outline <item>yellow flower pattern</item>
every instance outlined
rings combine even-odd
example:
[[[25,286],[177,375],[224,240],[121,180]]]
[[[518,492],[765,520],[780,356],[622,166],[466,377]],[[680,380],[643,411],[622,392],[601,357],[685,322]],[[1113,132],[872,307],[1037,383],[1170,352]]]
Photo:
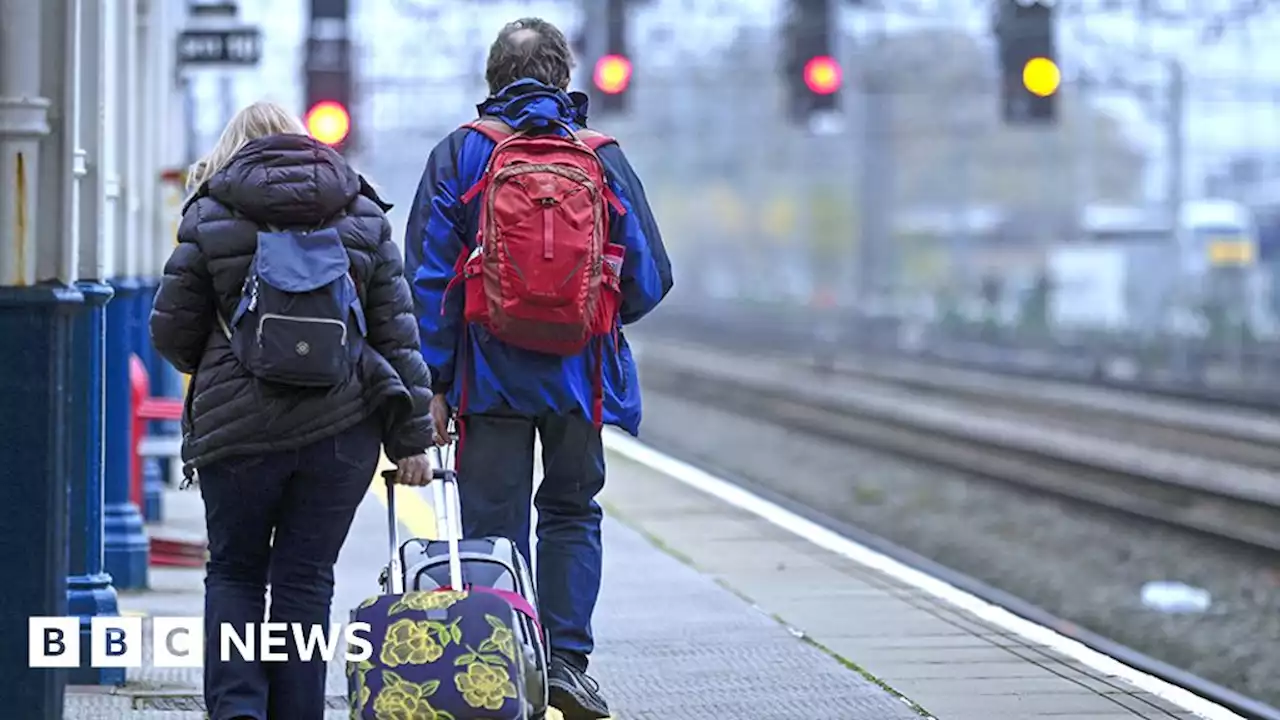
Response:
[[[521,659],[511,617],[483,614],[489,629],[487,636],[480,635],[474,614],[467,621],[469,643],[464,643],[462,627],[463,613],[448,614],[432,612],[446,610],[468,597],[468,592],[410,592],[383,606],[389,623],[377,657],[357,663],[348,663],[347,673],[351,680],[351,720],[455,720],[455,716],[437,707],[468,716],[465,706],[473,710],[498,711],[519,695],[513,676]],[[406,678],[423,679],[423,674],[416,667],[435,664],[454,666],[452,688],[440,682],[447,682],[443,666],[430,672],[440,679],[416,682]]]
[[[492,615],[486,614],[485,619],[493,630],[489,638],[482,642],[478,649],[482,652],[498,651],[510,661],[515,661],[516,657],[515,650],[515,639],[513,631],[498,618]]]
[[[406,681],[394,672],[384,671],[382,675],[383,685],[374,702],[374,717],[378,720],[454,720],[453,716],[446,712],[440,711],[432,707],[428,700],[438,689],[440,681],[430,681],[418,684]]]
[[[456,625],[448,626],[442,623],[425,620],[417,621],[405,618],[398,620],[389,627],[384,639],[379,659],[385,665],[392,668],[404,665],[422,665],[437,661],[444,655],[444,646],[451,641]]]
[[[410,610],[423,611],[448,609],[468,595],[465,591],[452,591],[430,592],[425,591],[407,593],[391,606],[388,611],[389,616]]]
[[[500,710],[506,699],[513,699],[517,697],[515,686],[511,680],[505,667],[477,661],[469,664],[464,672],[455,674],[454,683],[466,703],[476,709]]]

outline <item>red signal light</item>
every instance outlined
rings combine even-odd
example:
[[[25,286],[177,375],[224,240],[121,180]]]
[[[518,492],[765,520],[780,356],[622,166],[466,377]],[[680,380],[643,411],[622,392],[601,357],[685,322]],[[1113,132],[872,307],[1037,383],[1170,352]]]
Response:
[[[842,85],[842,70],[839,64],[832,58],[828,56],[818,56],[809,60],[805,65],[803,71],[805,83],[809,90],[819,95],[829,95],[835,93]]]
[[[607,94],[618,94],[624,91],[628,85],[632,72],[632,64],[626,57],[619,55],[608,55],[601,58],[596,64],[594,74],[594,81],[597,88]]]
[[[305,122],[308,132],[316,139],[331,146],[341,143],[347,136],[350,130],[350,117],[348,111],[342,104],[331,101],[322,101],[313,106],[306,115]]]

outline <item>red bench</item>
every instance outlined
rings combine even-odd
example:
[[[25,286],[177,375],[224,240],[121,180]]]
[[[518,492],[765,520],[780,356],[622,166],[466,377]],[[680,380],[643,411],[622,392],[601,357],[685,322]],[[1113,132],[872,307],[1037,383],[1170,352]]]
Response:
[[[156,457],[169,460],[180,456],[181,440],[179,436],[152,436],[147,433],[147,424],[152,421],[180,421],[184,413],[184,400],[150,396],[149,378],[144,362],[134,354],[130,366],[131,397],[133,406],[132,431],[133,454],[131,468],[131,499],[140,508],[144,507],[143,466],[144,457]],[[207,554],[207,543],[201,541],[156,537],[152,535],[150,539],[150,564],[154,566],[186,567],[195,568],[203,567]]]

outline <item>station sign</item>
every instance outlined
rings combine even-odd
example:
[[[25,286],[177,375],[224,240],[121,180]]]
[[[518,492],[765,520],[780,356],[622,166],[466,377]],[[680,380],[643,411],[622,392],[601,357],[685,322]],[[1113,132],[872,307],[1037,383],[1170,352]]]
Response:
[[[262,33],[258,27],[242,27],[222,30],[204,29],[183,31],[178,39],[177,60],[180,65],[255,66],[262,60]]]

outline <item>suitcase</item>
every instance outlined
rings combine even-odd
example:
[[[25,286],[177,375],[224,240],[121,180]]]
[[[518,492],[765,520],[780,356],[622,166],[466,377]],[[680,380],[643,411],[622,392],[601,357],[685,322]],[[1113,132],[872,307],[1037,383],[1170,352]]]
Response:
[[[543,720],[546,710],[545,656],[535,663],[519,638],[524,628],[531,627],[541,646],[545,645],[534,607],[519,593],[480,584],[483,573],[465,576],[455,473],[438,462],[431,483],[441,540],[426,544],[445,548],[439,571],[445,574],[442,582],[419,583],[424,589],[406,589],[395,509],[394,471],[382,474],[387,485],[390,563],[383,573],[384,593],[368,599],[350,613],[352,622],[368,622],[373,653],[367,660],[348,663],[348,690],[353,720]],[[435,578],[435,570],[422,576]],[[411,540],[406,546],[419,547]]]
[[[463,585],[487,587],[517,594],[525,599],[534,612],[532,616],[519,614],[515,636],[525,668],[527,697],[533,701],[536,717],[545,712],[548,700],[547,673],[549,649],[544,641],[544,632],[538,621],[535,586],[527,563],[511,540],[502,536],[459,540],[457,553]],[[450,545],[445,541],[414,538],[404,542],[400,548],[400,566],[403,570],[404,587],[411,591],[434,591],[450,587]],[[462,537],[461,528],[455,527],[452,532],[453,537]]]
[[[486,587],[520,595],[533,610],[532,615],[520,613],[515,634],[518,647],[525,666],[526,694],[534,706],[533,718],[542,717],[548,706],[547,668],[549,661],[549,648],[545,640],[545,633],[538,620],[535,586],[527,563],[511,539],[494,536],[482,538],[463,539],[460,508],[455,503],[450,514],[437,513],[438,528],[450,521],[454,523],[444,537],[457,538],[457,554],[463,585]],[[411,591],[432,591],[451,587],[450,564],[453,555],[449,541],[415,538],[405,541],[399,548],[399,558],[403,576],[403,587]],[[391,570],[389,566],[382,579],[385,593],[391,591],[387,579]],[[446,467],[437,447],[437,466]],[[440,508],[447,499],[435,497],[436,506]],[[446,468],[444,474],[452,477],[454,470]]]

